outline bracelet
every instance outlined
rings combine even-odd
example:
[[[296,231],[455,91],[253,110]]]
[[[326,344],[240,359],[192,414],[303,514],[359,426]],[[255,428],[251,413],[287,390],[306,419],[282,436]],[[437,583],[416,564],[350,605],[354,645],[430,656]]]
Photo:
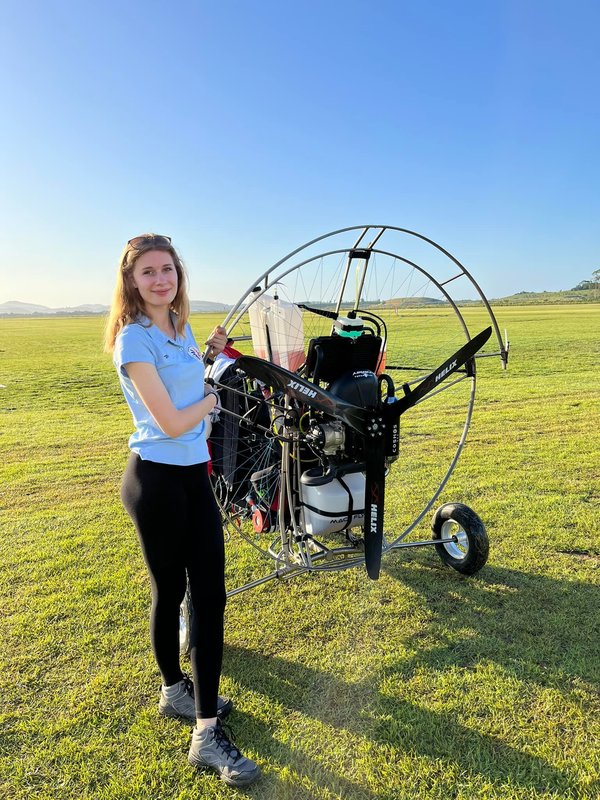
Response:
[[[214,404],[213,409],[219,403],[219,399],[220,399],[218,394],[215,390],[211,389],[209,389],[206,393],[205,391],[204,399],[205,399],[209,396],[213,395],[216,399],[215,406]]]

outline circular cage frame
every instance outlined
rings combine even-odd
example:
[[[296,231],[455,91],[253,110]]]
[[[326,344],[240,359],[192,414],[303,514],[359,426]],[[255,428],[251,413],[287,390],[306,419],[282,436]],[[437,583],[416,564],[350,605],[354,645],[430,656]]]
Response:
[[[478,353],[475,358],[499,356],[505,369],[508,361],[508,341],[503,341],[494,313],[480,286],[460,261],[442,246],[426,236],[402,227],[382,225],[357,225],[332,231],[315,238],[296,248],[263,272],[248,288],[229,312],[222,324],[235,339],[236,327],[251,305],[270,289],[279,285],[294,272],[320,259],[338,255],[345,258],[347,263],[336,311],[339,315],[352,261],[366,257],[363,281],[357,292],[358,297],[363,287],[367,260],[373,253],[399,260],[427,278],[446,300],[460,324],[466,341],[472,338],[466,321],[448,287],[461,279],[466,280],[486,310],[498,347],[492,352]],[[285,578],[306,572],[338,570],[360,565],[366,560],[364,554],[350,548],[339,548],[333,552],[340,555],[321,559],[305,547],[300,547],[301,553],[292,558],[286,548],[278,545],[277,539],[267,548],[259,545],[243,532],[229,517],[227,509],[222,508],[225,519],[231,529],[275,565],[274,571],[228,592],[229,597],[275,578]],[[446,471],[428,501],[412,521],[392,541],[383,540],[382,553],[402,548],[430,545],[431,541],[404,541],[431,509],[446,485],[454,470],[464,446],[471,421],[476,389],[476,369],[468,377],[471,383],[464,425],[453,456]],[[439,260],[435,275],[432,268],[396,252],[398,246],[394,240],[404,238],[431,249]]]

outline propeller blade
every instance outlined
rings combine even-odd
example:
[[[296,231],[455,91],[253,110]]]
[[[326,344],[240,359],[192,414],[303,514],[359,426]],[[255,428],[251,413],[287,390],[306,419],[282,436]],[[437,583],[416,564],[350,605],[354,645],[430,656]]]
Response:
[[[482,331],[470,340],[412,390],[403,397],[398,398],[397,402],[389,405],[385,416],[393,416],[400,415],[413,406],[421,399],[435,388],[444,380],[467,363],[483,346],[491,336],[492,328],[488,327]]]
[[[299,401],[329,414],[340,418],[359,433],[364,434],[369,415],[365,409],[347,402],[327,391],[304,379],[280,366],[252,356],[242,356],[237,359],[236,365],[249,375],[271,387],[283,391],[291,397]]]
[[[382,552],[385,493],[385,445],[383,435],[367,441],[366,452],[365,502],[365,522],[364,529],[365,561],[368,577],[376,581],[379,577]]]

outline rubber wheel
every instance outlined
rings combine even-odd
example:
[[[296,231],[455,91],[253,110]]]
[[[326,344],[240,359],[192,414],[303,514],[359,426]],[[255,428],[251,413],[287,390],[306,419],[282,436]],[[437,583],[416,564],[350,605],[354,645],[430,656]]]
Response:
[[[188,587],[185,594],[184,599],[180,606],[179,627],[179,646],[181,655],[188,655],[190,651],[190,642],[193,608],[190,592]]]
[[[478,572],[485,564],[488,558],[489,550],[489,540],[483,523],[477,514],[468,506],[458,503],[451,503],[441,506],[435,513],[432,524],[433,539],[456,537],[457,542],[436,544],[435,548],[442,561],[462,574],[472,575]]]

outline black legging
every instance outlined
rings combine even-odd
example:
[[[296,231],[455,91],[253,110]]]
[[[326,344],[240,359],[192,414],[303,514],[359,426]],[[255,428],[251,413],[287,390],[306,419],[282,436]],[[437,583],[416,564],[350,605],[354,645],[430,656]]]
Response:
[[[191,663],[195,686],[196,712],[200,718],[215,718],[223,649],[223,618],[226,599],[224,575],[224,544],[220,515],[210,487],[206,464],[178,466],[145,461],[132,453],[125,471],[121,492],[123,504],[135,524],[152,583],[151,642],[164,685],[172,685],[182,679],[179,658],[179,609],[185,593],[187,571],[194,610],[191,638]]]

